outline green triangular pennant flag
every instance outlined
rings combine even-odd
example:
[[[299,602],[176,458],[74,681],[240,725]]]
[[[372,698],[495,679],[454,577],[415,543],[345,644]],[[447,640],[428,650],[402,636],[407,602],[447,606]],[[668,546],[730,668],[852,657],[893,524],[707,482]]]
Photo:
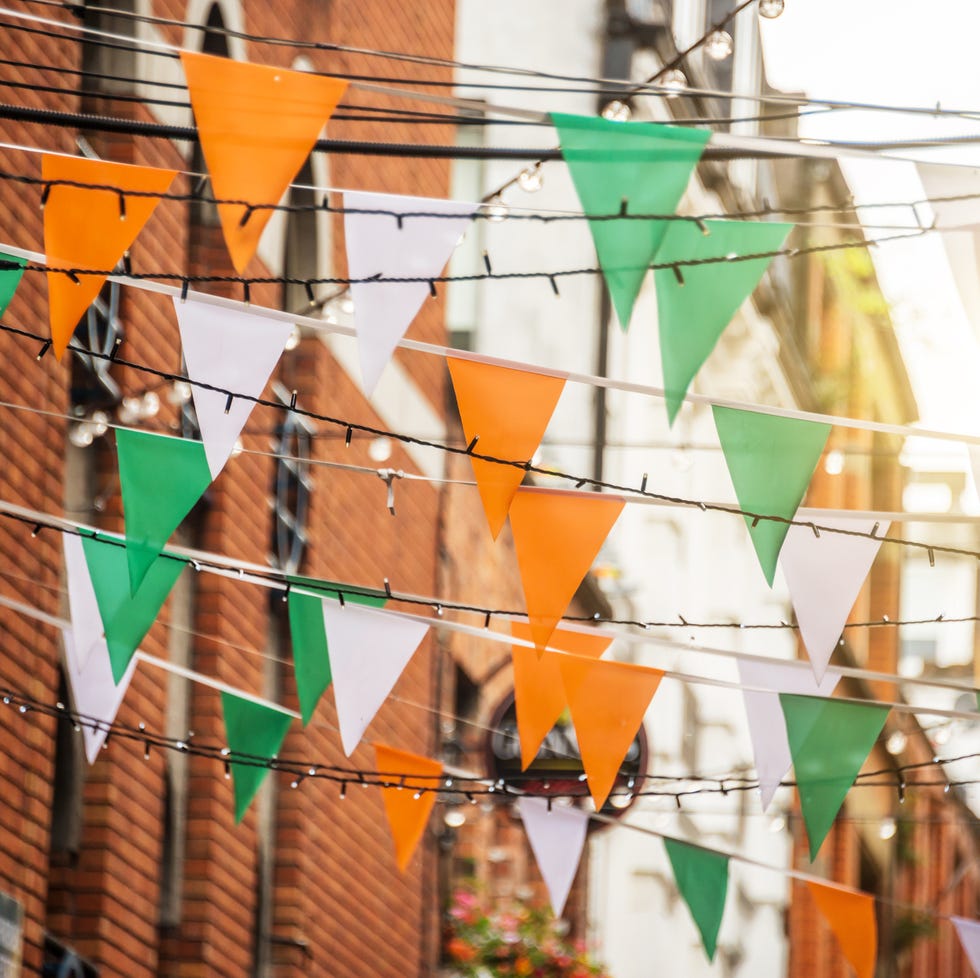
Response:
[[[117,429],[116,440],[125,522],[127,550],[131,590],[135,593],[146,574],[172,534],[211,483],[212,478],[203,443],[196,441],[128,429]]]
[[[713,406],[714,419],[740,508],[750,513],[792,519],[802,500],[831,430],[831,425],[804,420],[786,418],[749,411]],[[746,515],[746,523],[767,582],[772,587],[778,556],[788,529],[788,523],[763,519],[757,522]]]
[[[699,265],[679,265],[676,269],[656,269],[655,274],[660,344],[669,423],[673,423],[690,383],[741,304],[753,291],[772,259],[765,257],[740,261],[728,261]],[[693,221],[672,221],[654,260],[656,265],[710,258],[770,253],[780,250],[793,224],[772,222],[711,220],[702,222],[707,234]]]
[[[780,693],[780,700],[786,723],[787,733],[802,810],[809,840],[811,861],[815,858],[849,790],[883,728],[889,712],[889,707],[875,704],[843,702],[831,699]]]
[[[601,118],[552,113],[551,117],[559,135],[562,152],[584,211],[589,217],[604,218],[621,213],[625,202],[628,214],[673,214],[710,136],[709,130],[664,126],[651,123],[614,122]],[[589,222],[599,262],[622,328],[627,329],[641,283],[665,235],[669,221],[596,219]]]
[[[227,743],[232,758],[249,755],[262,760],[274,757],[281,747],[293,717],[283,711],[222,691],[222,704]],[[249,764],[230,761],[233,782],[236,824],[240,822],[270,769],[263,763]]]
[[[160,609],[185,565],[182,561],[165,557],[156,559],[135,595],[131,595],[127,559],[127,548],[120,544],[115,544],[89,537],[81,537],[89,574],[97,601],[109,652],[114,681],[118,684],[124,675],[134,653],[154,622]]]
[[[24,273],[24,268],[27,262],[26,258],[15,256],[0,252],[0,316],[4,313],[13,297]]]
[[[729,856],[670,838],[663,839],[679,891],[686,902],[701,936],[703,945],[709,961],[714,958],[727,893]]]
[[[322,597],[317,594],[290,589],[288,605],[295,677],[303,725],[308,724],[319,701],[332,680],[322,606]],[[384,595],[354,594],[344,591],[344,599],[355,603],[372,607],[383,607],[387,600]],[[328,582],[289,575],[288,580],[291,586],[316,585],[322,587]],[[323,596],[334,598],[337,593],[332,591]]]

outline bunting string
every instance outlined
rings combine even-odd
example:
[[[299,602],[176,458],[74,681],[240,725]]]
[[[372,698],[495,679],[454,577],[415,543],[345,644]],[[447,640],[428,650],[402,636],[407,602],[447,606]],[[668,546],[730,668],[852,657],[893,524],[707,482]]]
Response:
[[[720,512],[739,516],[757,522],[763,521],[808,528],[816,534],[825,532],[883,542],[926,551],[934,556],[938,553],[980,559],[980,551],[943,544],[923,542],[895,536],[877,537],[876,530],[866,531],[835,526],[822,525],[814,520],[791,518],[744,509],[731,505],[671,496],[649,490],[566,473],[558,470],[536,466],[530,462],[485,455],[467,447],[417,437],[341,419],[220,387],[130,361],[118,356],[83,350],[86,355],[114,362],[171,381],[177,380],[233,398],[249,401],[258,405],[289,411],[299,416],[372,435],[389,437],[403,443],[433,448],[452,454],[465,455],[492,463],[519,468],[532,473],[573,482],[578,486],[588,484],[620,494],[688,508],[696,507],[703,512]],[[46,337],[19,328],[0,324],[0,332],[6,332],[42,343]],[[37,411],[31,407],[7,403],[2,405],[17,410]],[[906,519],[914,521],[916,514],[900,514]],[[55,412],[36,412],[69,418]],[[123,426],[111,425],[119,430],[131,430]],[[69,345],[68,349],[79,352],[79,347]],[[917,433],[915,429],[907,429],[907,434]],[[964,435],[963,440],[974,440]],[[379,470],[369,469],[375,475]]]
[[[486,73],[597,86],[584,89],[556,89],[575,93],[622,95],[624,84],[630,85],[630,96],[643,95],[663,96],[669,90],[652,82],[636,83],[617,79],[550,72],[532,68],[472,63],[449,59],[302,39],[253,34],[224,26],[217,28],[199,23],[86,4],[85,11],[111,14],[114,18],[190,30],[267,45],[353,54],[368,57]],[[730,100],[745,100],[768,104],[814,106],[830,109],[856,109],[942,118],[949,117],[980,120],[980,110],[943,107],[910,106],[820,98],[777,92],[755,93],[710,89],[687,86],[681,89],[669,89],[670,96],[693,98],[708,96]],[[332,73],[333,77],[359,81],[391,82],[403,86],[494,89],[542,92],[554,92],[553,88],[525,85],[506,85],[490,82],[448,81],[436,78],[408,79],[402,77]],[[76,41],[78,32],[93,37],[95,43],[130,49],[147,42],[136,37],[102,31],[85,25],[55,21],[24,14],[25,19],[76,33],[52,35]],[[26,0],[30,4],[51,7],[76,13],[82,7],[71,0]],[[146,47],[144,52],[153,56],[176,57],[172,50],[161,47]],[[723,28],[744,7],[744,3],[732,10],[718,22]],[[699,36],[695,44],[701,46],[715,26]],[[15,11],[3,10],[0,15],[16,16]]]
[[[148,730],[143,722],[135,726],[116,720],[110,721],[75,711],[70,705],[60,701],[51,704],[9,687],[0,687],[0,704],[13,707],[23,716],[31,712],[66,720],[77,728],[86,727],[109,734],[106,747],[113,739],[136,742],[146,747],[173,751],[193,756],[272,771],[310,781],[320,780],[345,785],[395,787],[409,778],[430,782],[410,789],[422,793],[434,792],[442,795],[518,797],[523,795],[569,801],[588,798],[588,788],[560,789],[533,790],[541,781],[541,775],[533,772],[510,772],[506,778],[492,779],[449,769],[438,775],[408,774],[403,772],[340,766],[319,761],[278,756],[272,757],[231,750],[225,745],[205,743],[191,734],[173,738]],[[654,788],[618,790],[611,797],[686,799],[702,796],[736,794],[758,790],[758,781],[733,775],[726,778],[673,775],[635,774],[636,783],[647,780],[670,784],[704,782],[698,786],[676,791]],[[980,752],[858,773],[854,787],[886,788],[967,787],[980,784],[980,779],[905,779],[903,774],[979,758]],[[794,780],[783,780],[781,787],[797,787]],[[236,695],[250,696],[237,690]]]
[[[528,646],[523,639],[446,620],[439,610],[474,611],[486,615],[493,614],[502,619],[523,620],[523,613],[515,611],[490,611],[448,602],[391,592],[391,600],[406,604],[432,607],[436,620],[402,612],[396,613],[400,618],[445,628],[503,644]],[[287,590],[292,585],[287,576],[269,568],[245,569],[244,565],[217,563],[199,552],[194,557],[167,550],[162,553],[163,558],[189,564],[197,571],[214,573],[276,589]],[[89,528],[84,529],[66,520],[57,521],[49,516],[47,524],[40,514],[16,514],[9,511],[15,507],[0,502],[0,514],[32,526],[35,534],[43,527],[95,540],[125,549],[125,539]],[[896,712],[975,720],[976,713],[919,706],[902,702],[838,697],[834,702],[882,705]],[[341,584],[304,579],[300,590],[333,598],[365,596],[378,597],[378,592]],[[770,691],[747,684],[685,673],[674,670],[662,670],[665,676],[680,682],[741,691]],[[923,680],[907,680],[903,677],[857,670],[855,674],[870,679],[951,688],[949,684]],[[619,620],[568,616],[562,621],[575,623],[587,621],[604,624],[635,624]],[[0,604],[34,617],[28,607],[1,597]],[[67,623],[45,615],[41,620],[64,627]],[[732,657],[760,661],[759,657],[729,653]],[[680,627],[696,628],[700,626],[685,621]],[[975,695],[977,690],[962,686],[962,691]],[[771,627],[795,628],[786,622]]]
[[[113,277],[132,281],[151,280],[166,282],[216,283],[250,285],[276,284],[283,285],[379,285],[401,283],[445,284],[455,282],[476,282],[496,280],[523,280],[536,279],[548,281],[587,275],[594,276],[603,274],[602,269],[594,266],[572,269],[501,271],[486,271],[463,274],[450,274],[426,276],[389,276],[379,275],[359,278],[331,277],[254,276],[190,274],[170,271],[122,271],[115,269],[96,269],[77,266],[62,267],[30,262],[22,268],[27,272],[39,272],[64,275],[73,278],[85,276]],[[916,228],[906,232],[874,238],[724,256],[679,259],[668,263],[653,263],[645,268],[653,271],[680,268],[733,264],[780,257],[795,258],[807,255],[867,248],[890,242],[921,237],[936,229],[930,228]],[[0,269],[11,267],[9,263],[0,262]]]
[[[767,207],[735,212],[690,214],[666,213],[636,213],[627,209],[608,214],[587,214],[580,212],[532,210],[509,206],[505,221],[526,221],[548,225],[553,223],[626,221],[703,223],[723,219],[755,219],[772,216],[801,216],[874,208],[907,208],[912,211],[927,204],[965,202],[978,199],[980,194],[960,194],[909,201],[863,205],[822,205],[787,209]],[[206,196],[196,191],[181,193],[171,191],[155,192],[63,179],[49,179],[0,170],[0,180],[41,187],[43,192],[59,185],[79,189],[109,191],[127,199],[144,197],[185,203],[206,200],[210,203],[248,207],[255,211],[269,211],[293,214],[319,212],[387,216],[394,220],[425,219],[455,219],[453,215],[440,211],[397,211],[393,209],[354,207],[332,202],[325,196],[320,203],[256,203],[245,200]],[[843,222],[797,223],[797,227],[854,230],[870,226],[880,230],[923,231],[923,223],[895,225]],[[498,223],[502,219],[487,201],[478,204],[472,219]],[[291,184],[292,189],[312,190],[318,193],[343,195],[344,188],[299,184]],[[31,147],[0,143],[0,147],[38,154],[51,155],[46,151]],[[737,256],[687,263],[704,264],[749,260],[754,256]],[[198,184],[207,175],[190,171],[177,171]],[[878,240],[845,243],[849,247],[875,246]],[[943,230],[952,231],[958,228],[944,225]]]

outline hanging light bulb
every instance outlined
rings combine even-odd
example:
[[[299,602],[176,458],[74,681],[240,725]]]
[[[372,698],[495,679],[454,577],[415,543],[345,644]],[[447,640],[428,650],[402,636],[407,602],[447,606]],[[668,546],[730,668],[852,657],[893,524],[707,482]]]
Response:
[[[132,425],[141,418],[141,401],[139,397],[135,396],[128,396],[123,398],[117,410],[117,416],[119,421],[125,425]]]
[[[99,410],[95,410],[92,414],[89,420],[91,427],[93,438],[102,437],[108,429],[108,424],[109,418],[105,411]]]
[[[891,817],[887,817],[882,819],[880,824],[878,833],[881,840],[886,841],[894,837],[897,832],[897,824],[895,819]]]
[[[610,121],[621,122],[630,121],[632,113],[630,106],[625,102],[619,100],[615,100],[606,104],[602,111],[602,117]]]
[[[759,7],[759,12],[760,16],[770,19],[774,19],[780,16],[784,12],[785,6],[785,0],[760,0]]]
[[[186,404],[192,398],[192,387],[188,382],[181,380],[175,380],[168,395],[169,402],[176,405]]]
[[[140,418],[145,420],[155,417],[160,408],[160,400],[155,391],[146,391],[142,397],[139,412]]]
[[[527,192],[532,193],[539,191],[543,185],[543,178],[540,163],[536,163],[533,167],[529,167],[521,172],[518,177],[518,183],[521,189]]]
[[[91,427],[88,422],[80,422],[71,426],[69,430],[68,437],[71,444],[76,447],[81,448],[89,447],[93,443],[94,437]]]
[[[494,223],[499,223],[505,220],[509,215],[509,208],[502,200],[499,196],[491,199],[486,209],[487,220]]]
[[[295,349],[299,346],[301,339],[301,332],[298,324],[293,326],[293,328],[286,341],[284,346],[285,350],[290,351]]]
[[[665,73],[660,80],[661,87],[666,90],[666,96],[669,98],[675,98],[679,92],[687,87],[687,79],[683,71],[675,68]]]
[[[715,61],[722,61],[729,57],[732,53],[733,47],[733,40],[731,35],[725,30],[715,30],[707,38],[705,44],[705,52],[709,58]]]

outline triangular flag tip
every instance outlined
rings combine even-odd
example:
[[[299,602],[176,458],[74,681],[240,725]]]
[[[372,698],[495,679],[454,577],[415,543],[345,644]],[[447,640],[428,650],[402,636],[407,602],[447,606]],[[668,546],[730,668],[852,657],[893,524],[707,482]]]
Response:
[[[356,748],[369,724],[387,697],[427,633],[429,627],[426,623],[347,602],[343,605],[325,599],[322,603],[334,695],[342,744],[345,754],[349,757]]]
[[[132,593],[136,592],[169,538],[211,484],[212,478],[203,444],[197,441],[130,429],[121,428],[116,431],[119,470],[126,531],[126,547]]]
[[[599,660],[564,654],[558,657],[563,683],[590,792],[597,810],[601,809],[613,787],[629,747],[641,726],[647,709],[664,675],[662,670],[621,662]]]
[[[293,329],[294,324],[198,301],[185,301],[175,298],[174,302],[181,338],[182,348],[204,448],[212,479],[217,477],[233,451],[238,438],[281,355]],[[230,391],[244,396],[231,398],[221,391]]]
[[[722,333],[746,298],[750,295],[771,262],[771,256],[751,259],[676,265],[680,275],[671,268],[658,268],[655,272],[659,335],[668,419],[672,425],[694,376],[711,353]],[[780,249],[793,225],[775,222],[712,220],[699,223],[678,219],[670,223],[655,259],[657,265],[776,252]]]
[[[665,837],[663,841],[671,864],[678,888],[688,908],[701,936],[703,946],[709,961],[713,961],[716,950],[718,933],[721,925],[727,893],[729,874],[729,856],[675,839]]]
[[[106,278],[135,240],[176,175],[176,171],[45,153],[42,158],[42,180],[50,188],[43,214],[45,257],[48,267],[73,270],[73,276],[57,271],[47,271],[52,349],[60,361],[78,323],[101,289]],[[85,273],[86,268],[103,274]]]
[[[802,637],[814,674],[818,681],[822,678],[856,600],[890,526],[888,522],[847,518],[821,518],[820,525],[827,531],[815,536],[810,527],[795,525],[789,527],[779,558]],[[846,532],[835,533],[835,528]]]
[[[511,505],[510,518],[528,615],[535,644],[540,648],[545,647],[626,503],[623,498],[604,494],[522,487],[517,490]]]
[[[467,444],[476,442],[475,450],[480,454],[508,460],[530,459],[536,452],[565,384],[565,378],[450,357],[447,361]],[[494,540],[505,524],[511,502],[526,473],[520,467],[471,458],[476,481]]]
[[[587,833],[589,818],[587,813],[573,806],[549,806],[546,799],[523,796],[518,799],[518,809],[539,869],[547,887],[554,915],[561,917],[579,864]]]
[[[668,228],[669,220],[609,220],[626,208],[630,214],[672,215],[684,192],[711,133],[706,129],[682,128],[643,122],[615,122],[601,118],[552,113],[551,118],[558,132],[561,150],[586,216],[605,219],[589,221],[598,259],[622,329],[628,328],[637,294]]]
[[[374,747],[379,775],[398,774],[397,784],[382,788],[383,803],[394,840],[397,866],[404,873],[422,836],[437,798],[439,780],[443,769],[439,762],[426,757],[376,743]]]
[[[278,203],[312,151],[322,129],[349,86],[345,80],[312,73],[243,62],[182,49],[180,55],[200,142],[216,199],[247,202],[217,204],[227,248],[238,273],[242,275],[256,251],[262,233]]]
[[[288,609],[295,679],[303,724],[308,724],[321,697],[331,682],[331,673],[323,607],[323,596],[299,590],[306,579],[290,575],[289,582]],[[382,607],[387,599],[383,596],[348,594],[344,600],[371,607]]]
[[[271,769],[263,762],[276,756],[287,734],[292,718],[288,713],[222,690],[221,698],[233,785],[236,824],[241,822],[252,800]],[[256,763],[244,763],[254,758]]]
[[[871,703],[857,703],[781,693],[780,700],[783,710],[803,816],[808,835],[811,861],[815,858],[840,809],[849,790],[883,728],[889,712],[889,707]]]
[[[743,695],[756,767],[763,811],[767,810],[778,787],[793,763],[786,732],[786,725],[779,699],[781,692],[824,697],[831,696],[840,679],[840,674],[835,671],[828,671],[818,683],[812,671],[804,663],[739,659],[738,664],[740,681],[744,688]]]
[[[364,393],[370,396],[396,347],[430,293],[430,281],[439,276],[479,207],[475,204],[447,200],[350,191],[344,191],[344,224],[348,272]],[[370,281],[378,277],[410,281]],[[442,215],[426,217],[404,216],[414,214]]]
[[[788,528],[787,521],[792,519],[802,500],[831,430],[829,424],[713,405],[712,409],[716,427],[740,508],[747,513],[745,520],[767,582],[772,586],[778,557]],[[757,520],[756,516],[777,517]]]
[[[515,644],[512,648],[515,707],[523,770],[533,761],[543,741],[567,707],[558,654],[547,651],[540,655],[537,649]],[[556,628],[549,642],[552,649],[592,658],[599,658],[612,642],[612,636]],[[534,642],[529,624],[511,621],[511,629],[514,637],[527,642]]]
[[[131,592],[128,569],[127,548],[120,543],[83,536],[81,540],[92,588],[97,601],[109,653],[114,681],[121,683],[135,651],[152,625],[185,565],[182,560],[160,557],[153,563],[135,594]]]

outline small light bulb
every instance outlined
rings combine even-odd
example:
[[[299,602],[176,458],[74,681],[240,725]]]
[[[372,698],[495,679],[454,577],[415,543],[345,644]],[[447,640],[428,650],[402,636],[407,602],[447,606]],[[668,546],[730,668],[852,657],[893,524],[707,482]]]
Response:
[[[683,71],[675,68],[665,73],[660,80],[661,87],[666,90],[666,97],[671,98],[675,98],[681,91],[687,87],[687,79]]]
[[[90,423],[92,427],[92,431],[93,437],[100,437],[104,435],[108,429],[108,424],[109,418],[105,411],[97,410],[92,413],[90,419]]]
[[[715,30],[708,37],[705,43],[705,52],[709,58],[715,61],[722,61],[729,57],[732,53],[733,47],[733,40],[731,35],[725,30]]]
[[[908,739],[905,733],[901,731],[894,731],[888,738],[885,745],[888,752],[894,756],[903,753],[906,748]]]
[[[618,100],[613,100],[605,105],[602,111],[602,117],[610,121],[619,122],[625,122],[631,120],[632,111],[629,105],[625,102]]]
[[[158,395],[153,391],[148,391],[143,395],[140,407],[140,417],[145,420],[155,417],[160,408],[160,400]]]
[[[878,833],[881,840],[886,841],[894,837],[897,832],[897,824],[894,818],[888,817],[881,820]]]
[[[285,343],[285,350],[290,351],[295,349],[299,346],[301,339],[301,334],[300,327],[295,324]]]
[[[784,12],[785,6],[785,0],[760,0],[759,7],[759,15],[768,19],[774,19],[780,16]]]
[[[354,302],[349,292],[341,297],[338,304],[341,312],[346,315],[351,315],[354,311]]]
[[[489,203],[486,209],[487,220],[494,223],[499,223],[505,220],[509,215],[509,207],[502,201],[500,197],[494,197]]]
[[[191,386],[188,382],[181,380],[176,380],[173,384],[171,390],[168,395],[168,399],[172,404],[179,405],[187,403],[192,398],[192,390]]]
[[[72,445],[79,448],[85,448],[93,444],[94,436],[91,426],[86,422],[81,422],[72,426],[69,431],[68,438]]]
[[[534,166],[521,171],[518,177],[518,183],[521,189],[527,192],[532,193],[540,191],[543,185],[543,176],[541,172],[540,164],[535,164]]]
[[[451,828],[459,828],[466,823],[466,816],[463,810],[456,807],[448,809],[444,816],[444,823]]]

